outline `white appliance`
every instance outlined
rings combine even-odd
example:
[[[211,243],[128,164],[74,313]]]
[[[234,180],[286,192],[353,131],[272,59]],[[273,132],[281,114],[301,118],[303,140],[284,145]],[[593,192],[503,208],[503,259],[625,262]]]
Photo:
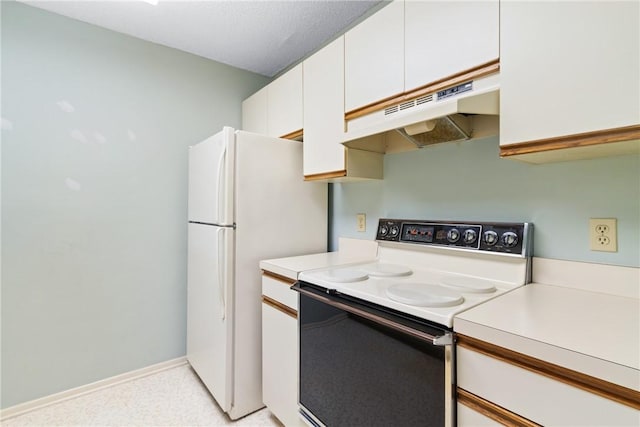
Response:
[[[525,285],[530,281],[533,225],[529,223],[505,223],[380,219],[377,232],[378,252],[377,261],[301,272],[294,288],[299,293],[299,403],[301,418],[312,426],[355,425],[403,425],[455,426],[455,361],[453,319],[456,314]]]
[[[374,135],[384,136],[384,140],[390,140],[397,133],[419,148],[436,143],[464,140],[483,135],[487,132],[492,134],[498,122],[499,108],[499,93],[500,83],[499,74],[495,73],[474,79],[461,82],[455,85],[428,93],[424,93],[412,99],[405,99],[397,103],[347,120],[347,125],[342,142],[349,147],[363,149],[368,146],[372,150],[370,137]]]
[[[263,259],[327,251],[327,184],[304,182],[302,168],[302,147],[300,142],[262,136],[225,127],[222,131],[189,149],[187,339],[187,359],[220,406],[234,420],[262,407],[261,360],[261,285],[259,261]]]

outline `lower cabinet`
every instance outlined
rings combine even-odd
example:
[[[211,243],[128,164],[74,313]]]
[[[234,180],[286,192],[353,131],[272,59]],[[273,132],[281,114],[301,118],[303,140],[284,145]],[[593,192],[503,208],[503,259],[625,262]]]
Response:
[[[271,412],[286,426],[305,426],[298,415],[298,372],[297,293],[289,288],[295,281],[265,272],[262,278],[262,350],[263,402]]]
[[[633,390],[519,353],[465,336],[458,336],[456,352],[457,360],[457,380],[458,426],[499,425],[519,425],[523,426],[556,425],[640,426],[640,392]]]
[[[457,405],[457,426],[490,427],[499,427],[505,425],[502,423],[497,421],[486,415],[482,410],[467,404],[463,404],[459,402]]]

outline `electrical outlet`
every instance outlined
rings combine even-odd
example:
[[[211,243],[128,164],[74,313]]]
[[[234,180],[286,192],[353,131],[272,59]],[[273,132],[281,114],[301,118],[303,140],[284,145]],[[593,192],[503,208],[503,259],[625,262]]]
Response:
[[[360,213],[356,215],[357,221],[357,231],[360,232],[365,232],[366,230],[366,214],[362,213]]]
[[[617,222],[616,218],[590,218],[589,224],[590,249],[594,251],[617,252]]]

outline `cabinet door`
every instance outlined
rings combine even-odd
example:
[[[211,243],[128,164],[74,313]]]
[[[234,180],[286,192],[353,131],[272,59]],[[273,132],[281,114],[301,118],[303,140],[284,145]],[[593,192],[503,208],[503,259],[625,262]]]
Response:
[[[306,176],[346,170],[344,149],[340,142],[344,131],[344,37],[340,37],[304,61],[304,127],[305,131],[303,147],[304,175]]]
[[[531,421],[544,425],[580,425],[623,426],[638,425],[640,414],[638,410],[580,388],[514,365],[481,353],[457,346],[457,386],[467,391]]]
[[[267,124],[267,87],[266,86],[242,102],[242,129],[246,131],[265,135],[268,133]]]
[[[395,95],[401,94],[404,89],[404,0],[395,0],[345,34],[345,111],[351,111],[355,109]]]
[[[499,0],[458,1],[405,0],[405,92],[500,58],[499,57]]]
[[[263,401],[272,413],[286,426],[304,425],[298,417],[298,392],[297,388],[298,380],[297,319],[296,319],[263,302],[262,307],[263,346]]]
[[[637,125],[640,121],[640,21],[640,3],[636,1],[579,1],[553,2],[531,1],[524,2],[504,1],[500,4],[501,16],[501,80],[500,145],[538,141],[544,139]]]
[[[302,95],[303,85],[303,73],[302,64],[299,64],[275,80],[267,86],[268,91],[267,104],[268,136],[281,137],[288,136],[293,133],[299,131],[303,128],[303,99]]]

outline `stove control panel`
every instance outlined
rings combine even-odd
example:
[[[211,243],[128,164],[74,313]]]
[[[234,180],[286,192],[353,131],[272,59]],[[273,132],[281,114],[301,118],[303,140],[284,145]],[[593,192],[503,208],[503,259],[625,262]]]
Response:
[[[380,219],[376,239],[383,242],[392,242],[416,244],[431,246],[510,254],[526,257],[531,255],[533,225],[529,223],[492,223],[486,222],[470,223],[450,221],[426,221],[412,220]]]

